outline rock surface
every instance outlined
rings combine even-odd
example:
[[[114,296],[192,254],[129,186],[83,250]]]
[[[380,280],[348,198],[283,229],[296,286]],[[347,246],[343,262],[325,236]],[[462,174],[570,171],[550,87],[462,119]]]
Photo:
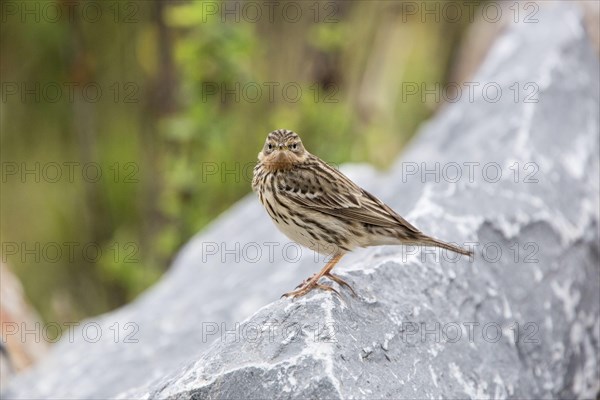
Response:
[[[593,398],[598,392],[600,327],[599,184],[599,60],[586,38],[577,10],[563,4],[540,8],[538,23],[512,26],[494,45],[474,82],[491,87],[485,95],[477,88],[471,100],[466,87],[459,102],[448,106],[424,128],[402,159],[384,176],[364,167],[348,168],[349,175],[427,233],[462,244],[475,243],[476,258],[455,260],[444,252],[385,247],[365,249],[349,254],[335,269],[358,290],[356,299],[343,289],[341,297],[317,291],[295,301],[277,298],[324,264],[305,249],[296,260],[296,247],[277,232],[253,195],[243,200],[187,245],[162,281],[131,305],[85,323],[71,338],[65,337],[36,369],[15,379],[3,398],[404,398]],[[503,91],[497,102],[491,102],[496,84]],[[98,326],[102,334],[95,344],[90,338]],[[515,100],[515,83],[519,83],[519,99]]]

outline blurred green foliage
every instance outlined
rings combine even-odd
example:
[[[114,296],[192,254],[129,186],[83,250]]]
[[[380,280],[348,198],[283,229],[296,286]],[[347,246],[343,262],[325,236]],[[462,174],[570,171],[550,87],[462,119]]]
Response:
[[[0,124],[3,171],[1,201],[3,257],[21,278],[28,296],[47,321],[71,321],[112,309],[129,301],[159,278],[183,243],[250,190],[251,169],[268,131],[282,127],[298,131],[308,149],[331,163],[368,162],[383,168],[390,164],[420,124],[438,105],[421,101],[420,96],[403,97],[402,82],[444,82],[466,22],[422,22],[420,15],[405,15],[399,2],[294,2],[302,16],[293,22],[281,11],[288,2],[282,2],[278,12],[254,22],[252,10],[242,11],[243,3],[142,1],[98,2],[27,1],[10,3],[22,11],[23,3],[43,16],[14,14],[14,8],[2,7],[1,49],[2,95]],[[63,17],[56,19],[41,14],[44,7],[61,10]],[[47,179],[55,162],[62,167],[60,180]],[[54,102],[51,85],[62,87],[62,97]],[[37,169],[40,176],[22,175],[23,169]],[[76,163],[72,180],[64,163]],[[223,16],[221,9],[226,6],[239,12]],[[57,259],[51,251],[56,244],[63,252]],[[91,178],[98,167],[103,175],[96,181]],[[70,255],[66,243],[76,243]],[[93,96],[94,88],[101,89],[101,96]],[[70,100],[69,85],[76,85]],[[16,164],[17,174],[7,174]]]

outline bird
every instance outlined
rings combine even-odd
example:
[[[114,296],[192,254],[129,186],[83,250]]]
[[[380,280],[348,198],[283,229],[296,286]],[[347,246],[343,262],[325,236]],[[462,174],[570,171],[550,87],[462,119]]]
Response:
[[[292,291],[281,296],[296,298],[305,295],[316,288],[340,294],[333,286],[319,284],[320,278],[327,278],[351,290],[352,294],[357,295],[350,285],[331,271],[345,254],[357,248],[384,245],[408,245],[431,246],[449,250],[467,256],[473,256],[471,251],[426,235],[412,225],[382,201],[353,182],[340,171],[306,150],[298,134],[288,129],[277,129],[268,134],[253,171],[252,188],[278,229],[295,242],[314,251],[331,257],[321,271],[306,279]]]

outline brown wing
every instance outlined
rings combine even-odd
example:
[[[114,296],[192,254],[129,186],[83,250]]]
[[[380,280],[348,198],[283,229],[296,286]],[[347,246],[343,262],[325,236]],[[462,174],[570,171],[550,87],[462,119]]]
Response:
[[[279,193],[295,203],[316,211],[349,219],[362,223],[385,227],[396,227],[401,226],[415,233],[421,232],[409,223],[388,206],[371,194],[361,188],[340,172],[316,157],[311,155],[310,161],[287,175],[285,182],[279,185]]]

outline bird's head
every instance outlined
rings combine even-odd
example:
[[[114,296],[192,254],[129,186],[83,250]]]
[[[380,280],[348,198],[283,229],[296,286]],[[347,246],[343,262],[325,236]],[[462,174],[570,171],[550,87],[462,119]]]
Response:
[[[305,149],[300,138],[295,132],[284,129],[278,129],[268,134],[263,149],[258,155],[258,159],[267,169],[272,171],[277,170],[284,170],[293,168],[294,165],[304,162],[308,156],[308,152]]]

